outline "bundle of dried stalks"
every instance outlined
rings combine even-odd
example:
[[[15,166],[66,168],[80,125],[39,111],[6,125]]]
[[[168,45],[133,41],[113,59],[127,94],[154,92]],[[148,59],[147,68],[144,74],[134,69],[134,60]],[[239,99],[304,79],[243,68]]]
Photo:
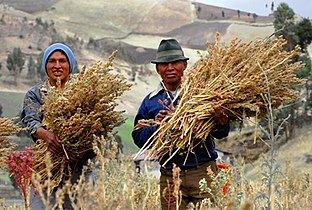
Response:
[[[193,140],[198,139],[204,140],[213,128],[215,123],[214,117],[214,106],[219,106],[228,110],[230,120],[235,120],[242,119],[246,117],[260,117],[268,112],[264,97],[270,97],[273,109],[279,107],[281,104],[293,101],[297,98],[297,93],[291,88],[295,85],[303,84],[303,80],[298,79],[293,73],[304,66],[299,63],[292,63],[292,58],[297,55],[300,50],[299,47],[289,53],[282,49],[287,41],[281,37],[272,39],[256,40],[249,43],[243,43],[237,38],[233,39],[228,45],[218,43],[221,35],[217,34],[215,44],[207,46],[208,56],[202,56],[201,60],[192,67],[182,84],[182,88],[179,94],[180,98],[179,104],[171,114],[160,124],[158,129],[148,141],[140,153],[144,153],[148,149],[148,157],[155,156],[161,156],[166,153],[173,154],[182,149],[191,152],[194,147]],[[217,104],[212,103],[213,100],[217,100]]]
[[[48,97],[44,101],[42,108],[44,116],[43,124],[51,131],[58,135],[62,143],[63,148],[63,152],[56,154],[52,153],[50,158],[52,162],[52,179],[55,186],[58,185],[64,175],[68,175],[68,165],[77,160],[71,160],[70,157],[82,157],[85,152],[93,149],[94,135],[99,136],[103,135],[105,136],[115,128],[123,123],[125,119],[121,116],[122,111],[114,111],[117,104],[116,100],[122,93],[130,88],[130,84],[127,84],[123,77],[118,74],[112,74],[113,66],[113,61],[117,52],[114,52],[110,57],[107,63],[98,62],[94,64],[89,68],[84,67],[81,73],[71,79],[64,90],[57,88],[53,88],[48,91]],[[47,178],[47,173],[45,163],[45,156],[48,155],[48,144],[44,141],[39,141],[35,149],[35,161],[34,170],[40,175],[43,180]]]
[[[13,123],[10,119],[6,118],[0,118],[0,168],[3,169],[7,169],[7,165],[5,163],[7,156],[8,153],[13,151],[15,145],[11,143],[7,140],[7,137],[12,135],[20,131],[20,128]]]

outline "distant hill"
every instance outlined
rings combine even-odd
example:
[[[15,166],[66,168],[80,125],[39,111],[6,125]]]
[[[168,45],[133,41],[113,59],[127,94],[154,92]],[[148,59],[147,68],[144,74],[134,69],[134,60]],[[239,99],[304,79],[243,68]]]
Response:
[[[3,4],[14,7],[17,10],[24,11],[22,12],[29,13],[34,13],[40,11],[44,11],[49,8],[57,2],[57,0],[42,0],[38,1],[34,0],[0,0],[0,4]]]
[[[155,57],[156,50],[161,39],[170,37],[177,38],[183,47],[186,55],[190,58],[189,67],[199,59],[197,51],[206,50],[206,42],[214,42],[216,32],[220,32],[223,40],[227,42],[237,36],[244,41],[249,41],[256,38],[263,38],[271,34],[274,30],[272,25],[273,17],[254,16],[246,12],[234,10],[197,3],[193,3],[187,0],[173,0],[169,1],[151,0],[106,1],[98,0],[88,1],[78,0],[74,1],[68,0],[37,1],[33,0],[0,0],[0,61],[2,65],[0,84],[1,90],[24,91],[38,81],[30,81],[26,78],[27,70],[27,63],[17,86],[9,82],[11,77],[6,69],[6,57],[15,47],[19,47],[26,56],[26,62],[30,56],[36,58],[51,41],[64,41],[72,47],[77,58],[79,66],[88,65],[98,60],[106,60],[113,50],[119,51],[115,64],[118,71],[134,82],[133,88],[123,96],[121,106],[127,108],[128,114],[134,115],[137,107],[142,98],[154,87],[159,80],[154,70],[154,66],[150,64],[150,60]]]

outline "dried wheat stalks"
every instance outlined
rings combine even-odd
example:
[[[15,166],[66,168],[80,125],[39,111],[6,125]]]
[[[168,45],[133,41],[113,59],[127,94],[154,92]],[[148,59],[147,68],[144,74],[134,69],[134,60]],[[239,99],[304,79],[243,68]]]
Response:
[[[104,137],[116,127],[123,123],[124,119],[121,115],[122,111],[114,111],[117,104],[116,99],[124,93],[130,87],[121,75],[109,73],[113,70],[113,61],[116,55],[115,51],[110,57],[107,63],[98,62],[94,64],[89,68],[84,67],[81,73],[72,78],[64,91],[58,88],[52,88],[48,93],[48,97],[44,102],[42,111],[45,117],[43,123],[49,130],[57,134],[62,143],[64,151],[58,154],[51,154],[52,168],[53,177],[51,179],[55,182],[55,186],[59,184],[64,174],[69,176],[69,164],[75,160],[69,160],[68,154],[69,152],[75,156],[82,156],[86,151],[90,151],[93,147],[94,135],[99,136],[104,135]],[[48,145],[43,141],[39,141],[35,150],[35,162],[34,170],[39,173],[43,180],[47,177],[44,160],[48,150]]]
[[[15,146],[15,145],[9,142],[6,138],[20,131],[20,128],[14,124],[13,124],[12,120],[11,120],[7,118],[0,118],[0,168],[2,169],[6,169],[8,170],[7,166],[5,163],[7,156],[8,153],[13,151]]]
[[[194,147],[193,140],[198,139],[205,140],[209,133],[213,129],[215,124],[214,117],[214,112],[212,100],[217,98],[217,105],[228,110],[230,120],[235,120],[242,119],[246,117],[259,117],[267,113],[267,107],[263,98],[270,94],[272,105],[275,109],[282,104],[293,101],[297,98],[297,93],[290,87],[303,84],[303,80],[298,79],[293,73],[304,66],[299,63],[291,63],[292,59],[301,51],[299,47],[289,53],[282,49],[286,42],[282,37],[271,39],[257,40],[246,43],[242,43],[239,39],[235,38],[227,45],[219,43],[220,38],[220,34],[216,34],[216,44],[207,46],[208,56],[202,56],[201,60],[192,67],[182,84],[181,92],[179,93],[180,101],[174,112],[171,113],[167,119],[162,122],[157,130],[144,146],[139,153],[148,152],[147,158],[151,157],[156,155],[160,157],[166,153],[173,155],[180,150],[188,150],[190,153]]]

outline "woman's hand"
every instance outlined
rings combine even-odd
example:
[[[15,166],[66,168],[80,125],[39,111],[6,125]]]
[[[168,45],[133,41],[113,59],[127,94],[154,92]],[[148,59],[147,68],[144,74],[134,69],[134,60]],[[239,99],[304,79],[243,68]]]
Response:
[[[36,131],[36,132],[34,136],[39,139],[41,139],[47,142],[48,144],[49,150],[54,153],[58,153],[63,150],[61,142],[57,135],[48,130],[44,129],[43,127],[39,127]]]

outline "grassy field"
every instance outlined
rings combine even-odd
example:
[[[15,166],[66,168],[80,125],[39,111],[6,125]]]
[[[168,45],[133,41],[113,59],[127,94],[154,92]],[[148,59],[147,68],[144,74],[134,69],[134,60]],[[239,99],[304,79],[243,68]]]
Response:
[[[123,152],[126,154],[132,154],[138,151],[139,149],[133,142],[131,135],[131,132],[133,128],[133,119],[132,117],[128,117],[125,122],[125,123],[120,126],[121,127],[116,128],[116,131],[118,131],[118,134],[121,138],[123,145]]]

